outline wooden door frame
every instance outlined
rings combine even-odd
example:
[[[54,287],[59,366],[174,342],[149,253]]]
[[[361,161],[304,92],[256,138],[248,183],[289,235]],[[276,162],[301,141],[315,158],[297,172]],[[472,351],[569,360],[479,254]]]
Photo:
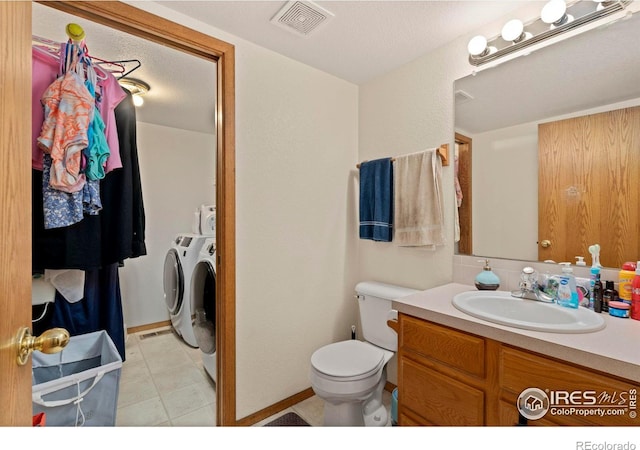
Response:
[[[216,395],[216,422],[218,426],[236,426],[235,310],[235,93],[235,46],[118,1],[41,1],[43,5],[155,42],[217,63],[216,126],[217,147],[216,152],[216,189],[217,225],[216,229],[217,253],[216,314],[216,358],[217,366]]]
[[[455,143],[468,145],[467,150],[464,154],[459,155],[458,166],[458,177],[463,195],[463,199],[462,204],[458,210],[460,227],[460,238],[458,250],[458,254],[473,255],[472,228],[472,139],[457,132],[455,134]]]

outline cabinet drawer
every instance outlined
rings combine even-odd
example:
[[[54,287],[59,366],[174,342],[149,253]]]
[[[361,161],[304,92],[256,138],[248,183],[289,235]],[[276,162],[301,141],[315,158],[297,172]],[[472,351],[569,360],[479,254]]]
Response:
[[[554,415],[550,411],[544,417],[551,421],[564,424],[589,424],[610,426],[627,425],[640,426],[640,419],[630,417],[631,407],[639,408],[636,399],[636,405],[630,404],[633,394],[637,396],[640,388],[637,384],[550,359],[502,345],[500,353],[500,386],[515,397],[528,388],[538,388],[550,395],[551,407],[560,406],[560,412]],[[603,410],[602,417],[597,413],[597,409]],[[575,407],[574,411],[569,413],[568,407]]]
[[[485,378],[485,342],[483,338],[470,335],[442,326],[404,315],[401,315],[401,345],[403,350],[409,350],[468,374],[481,378]]]
[[[484,424],[484,392],[466,385],[430,369],[420,365],[409,359],[400,358],[402,379],[399,384],[399,411],[402,415],[406,408],[419,414],[426,419],[426,424],[430,423],[448,426],[480,426]]]

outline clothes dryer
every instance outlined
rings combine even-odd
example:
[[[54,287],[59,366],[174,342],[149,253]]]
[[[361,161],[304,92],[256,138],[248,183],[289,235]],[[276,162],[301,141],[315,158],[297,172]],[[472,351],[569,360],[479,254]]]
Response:
[[[165,303],[168,309],[172,325],[175,330],[187,344],[193,347],[197,347],[197,343],[193,332],[194,310],[191,303],[190,282],[194,267],[198,261],[201,249],[206,239],[205,236],[189,233],[184,233],[176,236],[165,257],[164,266],[163,282]]]
[[[210,237],[205,240],[200,252],[199,258],[193,270],[190,289],[192,303],[195,313],[195,320],[193,326],[193,330],[199,349],[200,347],[204,369],[214,382],[216,381],[216,342],[215,338],[216,308],[216,237]]]

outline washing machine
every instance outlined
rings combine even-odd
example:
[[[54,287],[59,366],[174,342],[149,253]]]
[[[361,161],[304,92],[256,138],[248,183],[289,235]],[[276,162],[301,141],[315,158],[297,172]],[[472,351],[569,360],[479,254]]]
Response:
[[[214,382],[216,381],[216,342],[215,338],[216,306],[216,237],[209,237],[205,240],[200,252],[199,258],[193,270],[191,280],[190,293],[195,314],[195,320],[193,324],[193,331],[199,348],[200,348],[204,369]]]
[[[198,261],[202,247],[206,239],[206,236],[190,233],[176,235],[165,257],[163,280],[165,302],[168,309],[172,325],[175,330],[187,344],[193,347],[198,347],[193,330],[194,310],[191,303],[190,282],[194,267]]]

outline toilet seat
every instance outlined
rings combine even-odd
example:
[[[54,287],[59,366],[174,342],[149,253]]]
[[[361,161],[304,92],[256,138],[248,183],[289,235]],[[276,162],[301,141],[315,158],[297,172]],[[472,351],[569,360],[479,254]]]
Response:
[[[383,350],[372,345],[358,340],[348,340],[327,345],[315,351],[311,358],[311,363],[312,367],[316,373],[326,379],[334,381],[355,381],[365,379],[379,372],[386,363],[385,353]]]

